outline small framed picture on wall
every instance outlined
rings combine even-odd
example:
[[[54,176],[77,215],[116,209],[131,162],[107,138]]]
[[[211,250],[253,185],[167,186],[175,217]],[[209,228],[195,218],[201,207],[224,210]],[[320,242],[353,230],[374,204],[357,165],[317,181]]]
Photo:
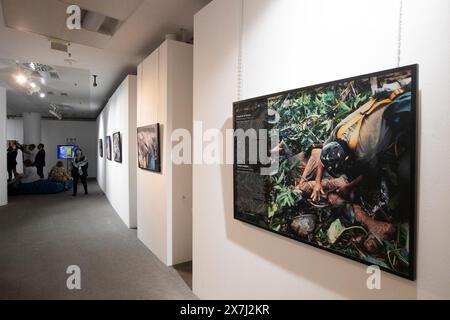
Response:
[[[117,163],[122,163],[122,151],[121,136],[120,132],[118,132],[113,134],[113,145],[114,161],[119,162]]]
[[[105,141],[106,147],[107,159],[110,160],[112,159],[111,150],[111,137],[109,136],[107,136]]]
[[[148,126],[137,128],[138,161],[139,168],[151,171],[157,172],[161,172],[160,153],[160,140],[159,131],[160,125],[159,123]]]
[[[99,155],[102,159],[103,157],[103,140],[101,139],[99,139]]]

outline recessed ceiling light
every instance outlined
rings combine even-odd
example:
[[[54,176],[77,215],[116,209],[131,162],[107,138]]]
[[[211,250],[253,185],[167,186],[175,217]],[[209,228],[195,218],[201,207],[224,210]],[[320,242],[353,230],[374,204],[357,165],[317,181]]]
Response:
[[[21,85],[25,84],[27,82],[27,78],[22,74],[19,74],[15,76],[16,80],[17,83]]]
[[[45,94],[44,93],[40,93],[39,97],[40,95],[40,98],[45,98]]]
[[[36,84],[34,82],[30,82],[30,86],[33,88],[36,88]]]

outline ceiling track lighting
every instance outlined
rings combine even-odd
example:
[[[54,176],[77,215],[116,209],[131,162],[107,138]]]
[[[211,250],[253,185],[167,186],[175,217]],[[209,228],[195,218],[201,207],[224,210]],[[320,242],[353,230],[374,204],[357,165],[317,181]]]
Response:
[[[24,85],[28,80],[26,76],[20,73],[15,76],[16,82],[20,85]]]
[[[59,120],[62,120],[62,115],[59,111],[57,106],[53,104],[50,105],[49,113],[55,117]]]

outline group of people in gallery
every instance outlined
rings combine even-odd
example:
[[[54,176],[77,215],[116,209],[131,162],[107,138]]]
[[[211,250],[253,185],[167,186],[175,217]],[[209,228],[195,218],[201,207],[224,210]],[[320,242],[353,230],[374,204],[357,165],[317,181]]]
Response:
[[[15,141],[9,141],[7,149],[7,161],[8,185],[12,188],[16,188],[20,185],[31,184],[36,183],[45,179],[44,170],[46,163],[46,156],[45,147],[42,143],[37,146],[35,144],[23,145]],[[48,174],[48,182],[59,182],[64,183],[64,189],[68,191],[73,182],[73,196],[77,196],[77,185],[80,180],[84,188],[85,194],[88,194],[87,182],[88,172],[88,160],[79,146],[75,150],[73,159],[71,161],[71,169],[69,174],[64,167],[64,163],[60,160],[51,168]],[[23,172],[19,173],[17,170],[19,150],[22,154],[23,164]]]

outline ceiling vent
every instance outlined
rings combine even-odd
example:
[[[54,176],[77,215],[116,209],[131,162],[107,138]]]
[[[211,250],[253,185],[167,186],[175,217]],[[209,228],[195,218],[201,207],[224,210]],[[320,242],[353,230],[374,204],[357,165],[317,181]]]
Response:
[[[116,35],[119,29],[128,18],[132,16],[137,9],[145,0],[54,0],[0,0],[0,17],[3,12],[3,18],[5,26],[21,32],[30,32],[53,40],[51,46],[53,50],[66,53],[71,50],[67,43],[76,43],[82,45],[105,50],[113,35]],[[81,24],[82,28],[79,30],[71,30],[66,27],[66,21],[68,17],[66,10],[69,5],[79,5],[81,9]]]
[[[31,62],[29,65],[31,69],[37,72],[48,72],[53,70],[53,67],[39,63]]]
[[[51,66],[33,62],[25,62],[27,63],[22,63],[18,64],[24,71],[25,69],[27,73],[34,77],[41,77],[45,78],[49,77],[52,79],[59,80],[60,78],[55,68]]]
[[[121,23],[121,21],[117,19],[92,11],[82,9],[82,15],[81,24],[83,29],[93,32],[95,32],[110,36],[114,35]]]
[[[51,72],[49,72],[50,78],[57,80],[61,79],[60,78],[58,74],[56,73],[58,72],[53,71]]]
[[[63,52],[68,52],[68,45],[64,43],[57,41],[51,41],[51,49]]]

